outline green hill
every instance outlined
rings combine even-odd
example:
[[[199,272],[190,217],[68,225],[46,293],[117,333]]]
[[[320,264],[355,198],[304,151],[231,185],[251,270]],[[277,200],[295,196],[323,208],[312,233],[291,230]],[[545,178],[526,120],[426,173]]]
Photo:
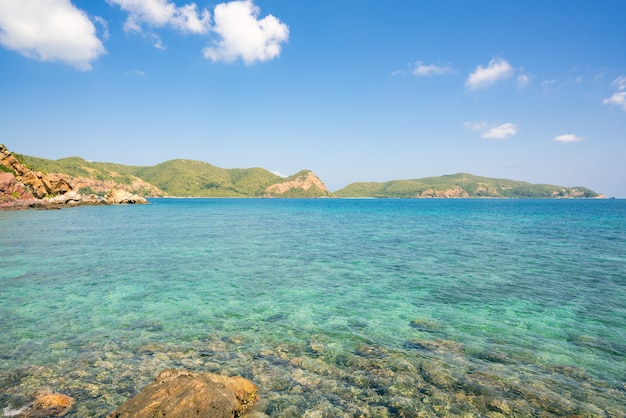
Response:
[[[217,197],[245,197],[262,196],[266,194],[265,189],[270,185],[281,182],[282,178],[262,168],[236,169],[223,169],[204,162],[189,160],[171,160],[154,166],[141,168],[135,171],[136,175],[163,190],[169,195],[174,196]]]
[[[482,177],[464,173],[409,180],[397,180],[379,183],[375,182],[365,182],[353,183],[334,193],[334,197],[368,197],[391,198],[427,198],[431,197],[468,198],[494,197],[505,198],[588,198],[601,197],[596,193],[584,187],[569,188],[558,186],[539,184],[533,184],[519,181]]]
[[[71,178],[81,190],[91,193],[105,193],[112,188],[121,188],[143,196],[208,197],[313,197],[330,196],[330,192],[311,170],[304,170],[287,178],[281,177],[263,168],[227,169],[217,167],[205,162],[181,159],[167,161],[153,166],[129,166],[111,163],[91,162],[79,157],[72,157],[53,160],[21,155],[17,155],[25,164],[35,170],[47,173],[61,173]]]
[[[105,193],[112,188],[120,188],[144,196],[207,197],[332,197],[415,198],[439,197],[444,198],[593,198],[602,196],[584,187],[566,187],[476,176],[464,173],[408,180],[396,180],[385,182],[363,182],[353,183],[332,194],[328,190],[320,179],[311,170],[303,170],[287,178],[283,178],[263,168],[227,169],[217,167],[205,162],[183,159],[171,160],[152,166],[129,166],[118,164],[87,161],[79,157],[73,157],[51,160],[21,155],[16,155],[20,160],[33,169],[47,173],[62,173],[70,178],[85,192]]]

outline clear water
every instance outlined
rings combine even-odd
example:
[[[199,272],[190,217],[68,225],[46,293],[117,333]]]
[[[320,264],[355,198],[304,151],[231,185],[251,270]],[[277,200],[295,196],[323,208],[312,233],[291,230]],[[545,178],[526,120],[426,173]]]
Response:
[[[144,206],[83,207],[58,211],[0,212],[0,410],[7,414],[29,402],[36,391],[44,387],[73,396],[77,402],[69,416],[105,416],[168,367],[242,375],[257,383],[261,397],[256,416],[372,416],[626,416],[626,200],[517,200],[157,199]]]

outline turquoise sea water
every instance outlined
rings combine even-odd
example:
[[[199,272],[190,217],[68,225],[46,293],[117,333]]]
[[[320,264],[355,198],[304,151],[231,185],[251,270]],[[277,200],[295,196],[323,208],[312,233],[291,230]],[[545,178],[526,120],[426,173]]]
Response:
[[[28,403],[36,391],[45,387],[72,396],[78,401],[68,416],[105,416],[168,367],[242,375],[257,383],[261,399],[256,416],[288,417],[483,416],[626,416],[626,200],[534,200],[156,199],[148,206],[81,207],[57,211],[0,212],[0,412],[10,413]]]

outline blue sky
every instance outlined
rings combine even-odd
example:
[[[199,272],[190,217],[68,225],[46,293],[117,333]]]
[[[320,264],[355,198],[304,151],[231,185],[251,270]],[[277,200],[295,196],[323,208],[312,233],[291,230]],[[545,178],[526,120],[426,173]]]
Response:
[[[478,175],[568,186],[586,186],[607,196],[626,197],[626,2],[622,0],[527,2],[523,1],[401,0],[387,2],[364,0],[263,0],[230,2],[145,0],[0,0],[0,141],[17,153],[53,159],[77,155],[90,160],[149,166],[174,158],[198,159],[225,168],[262,167],[288,176],[305,167],[314,171],[333,191],[355,181],[382,181],[467,172]]]

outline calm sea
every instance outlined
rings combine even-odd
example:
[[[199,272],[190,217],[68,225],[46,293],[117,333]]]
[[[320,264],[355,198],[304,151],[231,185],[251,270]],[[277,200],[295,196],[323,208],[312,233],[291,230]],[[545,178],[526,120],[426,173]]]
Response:
[[[156,199],[143,206],[82,207],[57,211],[0,212],[0,413],[8,415],[30,401],[35,391],[45,388],[71,395],[77,401],[69,417],[104,417],[168,367],[242,375],[258,384],[261,400],[255,417],[532,416],[626,416],[626,200],[558,200]]]

